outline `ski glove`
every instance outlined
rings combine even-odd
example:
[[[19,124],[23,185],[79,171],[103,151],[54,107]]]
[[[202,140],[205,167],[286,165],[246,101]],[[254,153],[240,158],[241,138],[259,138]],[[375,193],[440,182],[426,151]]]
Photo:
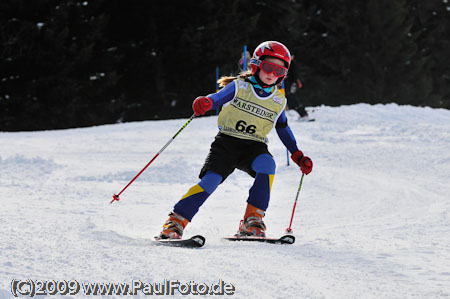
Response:
[[[213,105],[213,101],[210,98],[206,97],[197,97],[194,101],[192,107],[194,112],[196,116],[202,115],[204,114],[211,109]]]
[[[308,157],[303,155],[302,151],[298,150],[291,155],[291,159],[298,165],[299,165],[302,172],[303,173],[307,175],[308,174],[312,171],[313,165],[312,160]]]

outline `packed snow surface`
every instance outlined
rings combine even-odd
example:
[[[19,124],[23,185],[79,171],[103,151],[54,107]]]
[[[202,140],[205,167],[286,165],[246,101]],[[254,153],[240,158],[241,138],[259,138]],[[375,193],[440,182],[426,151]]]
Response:
[[[226,242],[220,238],[234,234],[243,215],[252,178],[237,169],[209,198],[185,230],[185,236],[203,234],[207,242],[202,249],[170,248],[156,245],[152,237],[157,235],[173,206],[188,189],[199,181],[198,174],[217,131],[216,116],[195,118],[136,181],[123,193],[119,202],[110,203],[113,193],[119,193],[183,125],[188,119],[136,122],[77,129],[35,132],[0,133],[0,298],[10,298],[12,280],[44,280],[90,282],[160,283],[166,280],[209,285],[222,281],[235,287],[233,298],[432,298],[450,297],[450,110],[406,106],[358,104],[340,107],[315,107],[311,115],[315,122],[297,122],[294,113],[289,114],[290,124],[300,149],[314,161],[314,170],[304,178],[292,227],[296,238],[295,245],[275,245],[258,243]],[[288,226],[301,174],[296,165],[287,166],[287,153],[276,133],[271,132],[269,148],[277,163],[277,173],[273,184],[271,202],[265,218],[268,236],[281,236]]]

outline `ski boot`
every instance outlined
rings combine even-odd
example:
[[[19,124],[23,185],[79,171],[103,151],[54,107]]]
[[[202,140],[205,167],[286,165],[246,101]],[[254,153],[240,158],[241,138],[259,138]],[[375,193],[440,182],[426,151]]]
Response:
[[[163,226],[163,229],[158,237],[155,238],[159,239],[181,239],[183,234],[184,229],[188,223],[189,222],[187,219],[180,215],[172,211],[169,215],[169,219],[167,220]]]
[[[242,219],[239,226],[239,230],[236,236],[245,236],[262,237],[266,237],[265,233],[266,227],[262,219],[265,215],[264,211],[253,206],[248,203],[246,210],[243,221]]]

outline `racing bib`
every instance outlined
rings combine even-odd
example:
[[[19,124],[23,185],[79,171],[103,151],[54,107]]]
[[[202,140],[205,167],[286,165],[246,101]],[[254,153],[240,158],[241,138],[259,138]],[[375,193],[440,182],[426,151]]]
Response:
[[[286,99],[280,91],[275,86],[275,91],[270,95],[266,97],[261,97],[257,95],[252,85],[242,79],[237,79],[233,82],[236,84],[236,94],[234,99],[224,105],[218,117],[218,126],[220,131],[224,134],[243,139],[247,139],[261,142],[268,143],[267,134],[273,129],[278,118],[286,107]]]

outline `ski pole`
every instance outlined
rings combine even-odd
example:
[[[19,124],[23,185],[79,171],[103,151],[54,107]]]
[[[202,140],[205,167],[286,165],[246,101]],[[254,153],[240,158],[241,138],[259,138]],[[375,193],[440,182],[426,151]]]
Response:
[[[179,130],[160,150],[150,161],[130,182],[122,189],[119,194],[114,194],[113,196],[113,200],[109,203],[111,204],[115,201],[119,201],[120,199],[120,195],[138,178],[148,167],[169,145],[181,132],[195,117],[197,115],[193,114],[189,119]]]
[[[292,225],[294,214],[297,202],[299,196],[299,192],[300,192],[303,180],[305,174],[303,173],[301,177],[301,179],[298,188],[295,200],[291,217],[289,226],[290,227],[286,229],[287,234],[288,233],[292,233],[291,225]]]

